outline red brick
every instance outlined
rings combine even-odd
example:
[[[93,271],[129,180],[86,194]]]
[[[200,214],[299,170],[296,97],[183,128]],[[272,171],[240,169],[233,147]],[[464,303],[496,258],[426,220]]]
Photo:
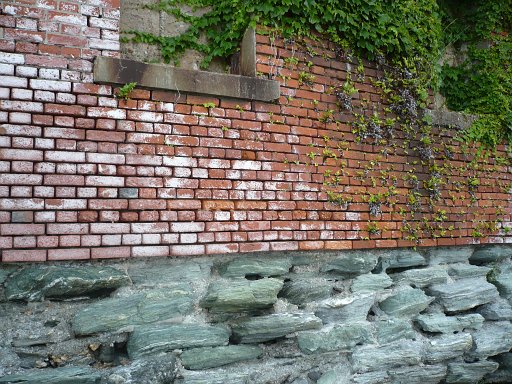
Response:
[[[2,262],[33,262],[46,261],[47,254],[47,250],[4,250],[2,253]]]
[[[0,234],[4,236],[7,235],[41,235],[45,233],[45,224],[0,224]]]
[[[169,246],[165,246],[159,245],[161,246],[136,246],[132,247],[132,256],[137,257],[145,257],[164,256],[168,256],[170,255]]]
[[[203,255],[207,252],[205,252],[205,247],[206,246],[197,244],[198,245],[171,245],[171,254],[174,256],[186,256]]]
[[[48,249],[48,260],[73,260],[90,259],[90,249],[86,248],[70,248],[66,249]]]
[[[131,248],[127,246],[123,246],[119,247],[113,247],[91,248],[91,258],[95,259],[118,258],[129,258],[131,255]]]

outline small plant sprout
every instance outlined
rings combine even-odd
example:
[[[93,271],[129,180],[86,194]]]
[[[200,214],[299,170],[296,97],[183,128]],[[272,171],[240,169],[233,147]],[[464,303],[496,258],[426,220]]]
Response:
[[[121,98],[125,100],[128,100],[131,93],[135,88],[137,84],[137,82],[129,82],[131,83],[127,83],[118,89],[116,96],[116,97]]]
[[[215,103],[211,102],[206,102],[208,103],[203,103],[202,106],[206,108],[215,108],[216,104],[215,106]]]

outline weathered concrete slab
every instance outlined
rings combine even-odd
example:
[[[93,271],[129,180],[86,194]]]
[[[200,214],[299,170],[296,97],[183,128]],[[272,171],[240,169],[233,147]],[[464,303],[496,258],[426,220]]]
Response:
[[[280,94],[279,83],[275,81],[251,77],[202,71],[197,71],[171,67],[163,64],[146,64],[141,62],[124,59],[119,59],[101,56],[97,56],[94,65],[94,82],[99,83],[118,84],[123,85],[135,81],[139,87],[155,89],[174,90],[182,92],[187,92],[252,100],[271,101],[279,98]]]

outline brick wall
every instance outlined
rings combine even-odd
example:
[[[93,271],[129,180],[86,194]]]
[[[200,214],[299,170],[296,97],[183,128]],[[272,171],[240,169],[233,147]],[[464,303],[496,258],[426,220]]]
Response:
[[[404,216],[398,213],[408,209],[406,175],[414,168],[420,180],[428,178],[425,167],[418,166],[411,152],[398,149],[388,152],[385,145],[357,142],[351,123],[352,113],[338,113],[337,101],[330,89],[344,81],[350,68],[359,92],[352,102],[357,107],[370,100],[374,110],[382,111],[386,107],[378,89],[371,84],[384,73],[371,63],[364,61],[364,78],[354,70],[358,63],[337,58],[332,46],[325,42],[309,42],[309,48],[264,35],[257,35],[258,73],[281,81],[281,98],[275,104],[142,89],[135,89],[129,100],[117,99],[113,86],[94,84],[92,71],[95,56],[119,56],[119,0],[62,1],[58,0],[2,1],[0,17],[0,244],[2,262],[149,256],[178,256],[238,252],[389,247],[417,245],[402,231]],[[438,231],[435,236],[419,235],[419,245],[450,245],[483,242],[505,242],[510,239],[501,228],[511,219],[508,187],[512,178],[506,165],[494,164],[492,159],[484,167],[478,188],[471,193],[479,199],[469,205],[470,193],[460,187],[470,175],[467,153],[451,140],[452,130],[439,130],[439,141],[450,142],[451,159],[438,159],[453,169],[437,206],[430,209],[423,189],[423,211],[411,216],[412,223],[421,223],[423,216],[444,210],[443,224],[449,231]],[[375,182],[384,172],[396,182],[396,203],[371,218],[364,194],[385,192],[384,186]],[[353,201],[343,207],[327,201],[326,174],[338,168],[343,160],[343,171],[336,187]],[[339,158],[316,163],[309,155],[313,149],[319,158],[326,142],[339,149]],[[474,235],[475,228],[491,221],[496,226],[482,238]],[[381,224],[379,235],[365,231],[370,220]],[[304,69],[315,76],[311,84],[300,83]],[[301,60],[295,67],[285,58],[297,57]],[[336,122],[324,117],[333,110]]]

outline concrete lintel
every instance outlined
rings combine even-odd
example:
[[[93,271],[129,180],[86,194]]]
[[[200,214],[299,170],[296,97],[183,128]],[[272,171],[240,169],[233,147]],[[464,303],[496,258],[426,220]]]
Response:
[[[453,128],[461,129],[468,129],[471,125],[477,118],[475,115],[466,114],[461,112],[448,111],[438,110],[427,110],[427,112],[432,118],[432,124],[439,126],[449,126]]]
[[[115,84],[123,85],[132,82],[137,82],[138,86],[146,88],[169,90],[202,94],[263,101],[270,101],[278,99],[280,95],[279,83],[275,81],[237,75],[181,69],[162,64],[148,64],[136,61],[99,56],[95,59],[94,70],[94,81],[98,83]]]

